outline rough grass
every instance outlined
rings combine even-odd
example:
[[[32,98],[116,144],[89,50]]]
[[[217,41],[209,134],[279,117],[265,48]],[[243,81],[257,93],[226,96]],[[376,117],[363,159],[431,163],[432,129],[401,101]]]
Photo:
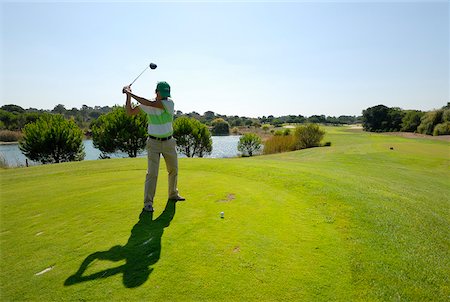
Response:
[[[292,135],[275,135],[265,140],[264,145],[264,149],[263,151],[265,155],[270,154],[286,152],[295,150],[295,137]]]
[[[146,161],[142,159],[115,159],[1,170],[1,226],[0,230],[1,262],[1,301],[121,300],[172,301],[261,301],[351,301],[448,301],[450,261],[449,142],[413,139],[354,131],[344,128],[327,128],[325,140],[332,142],[332,147],[307,149],[283,154],[231,159],[180,159],[179,190],[188,200],[166,207],[167,181],[162,164],[153,218],[140,216]],[[225,219],[219,218],[223,210]]]

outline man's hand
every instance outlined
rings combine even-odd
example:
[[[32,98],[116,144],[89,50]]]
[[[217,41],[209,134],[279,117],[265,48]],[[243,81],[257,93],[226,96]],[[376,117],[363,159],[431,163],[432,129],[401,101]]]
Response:
[[[126,94],[127,93],[131,93],[131,89],[129,85],[128,86],[124,86],[122,90],[122,93]]]

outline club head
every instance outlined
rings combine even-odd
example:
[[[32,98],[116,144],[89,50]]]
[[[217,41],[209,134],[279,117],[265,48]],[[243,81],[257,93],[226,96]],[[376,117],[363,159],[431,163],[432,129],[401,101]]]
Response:
[[[157,67],[157,65],[153,63],[150,63],[149,67],[151,68],[149,69],[156,69]]]

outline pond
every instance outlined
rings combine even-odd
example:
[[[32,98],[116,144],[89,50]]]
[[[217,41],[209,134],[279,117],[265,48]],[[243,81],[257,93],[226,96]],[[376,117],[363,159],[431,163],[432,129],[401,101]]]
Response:
[[[213,148],[211,154],[204,157],[213,158],[225,158],[238,156],[237,146],[239,141],[240,136],[212,136]],[[6,162],[9,167],[25,166],[26,158],[19,149],[18,144],[2,144],[0,147],[0,156],[5,159]],[[101,152],[93,146],[93,140],[84,140],[83,142],[86,155],[84,160],[98,160]],[[111,154],[110,157],[115,158],[124,158],[129,156],[126,153],[118,152],[117,153]],[[139,157],[146,157],[146,151],[145,151],[137,156]],[[30,165],[36,165],[40,163],[28,161]],[[179,158],[186,157],[179,153]]]

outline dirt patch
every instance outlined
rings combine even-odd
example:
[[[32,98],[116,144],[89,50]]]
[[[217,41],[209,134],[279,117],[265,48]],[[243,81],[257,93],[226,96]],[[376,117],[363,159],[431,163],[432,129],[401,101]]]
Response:
[[[421,138],[435,140],[446,141],[450,141],[450,135],[433,136],[429,135],[421,134],[417,133],[403,132],[386,132],[382,134],[384,134],[387,135],[405,137],[403,138]]]
[[[233,249],[233,253],[237,253],[240,252],[240,248],[241,247],[237,246]]]
[[[226,197],[225,199],[218,200],[218,202],[229,202],[235,199],[236,197],[234,193],[229,193]]]

